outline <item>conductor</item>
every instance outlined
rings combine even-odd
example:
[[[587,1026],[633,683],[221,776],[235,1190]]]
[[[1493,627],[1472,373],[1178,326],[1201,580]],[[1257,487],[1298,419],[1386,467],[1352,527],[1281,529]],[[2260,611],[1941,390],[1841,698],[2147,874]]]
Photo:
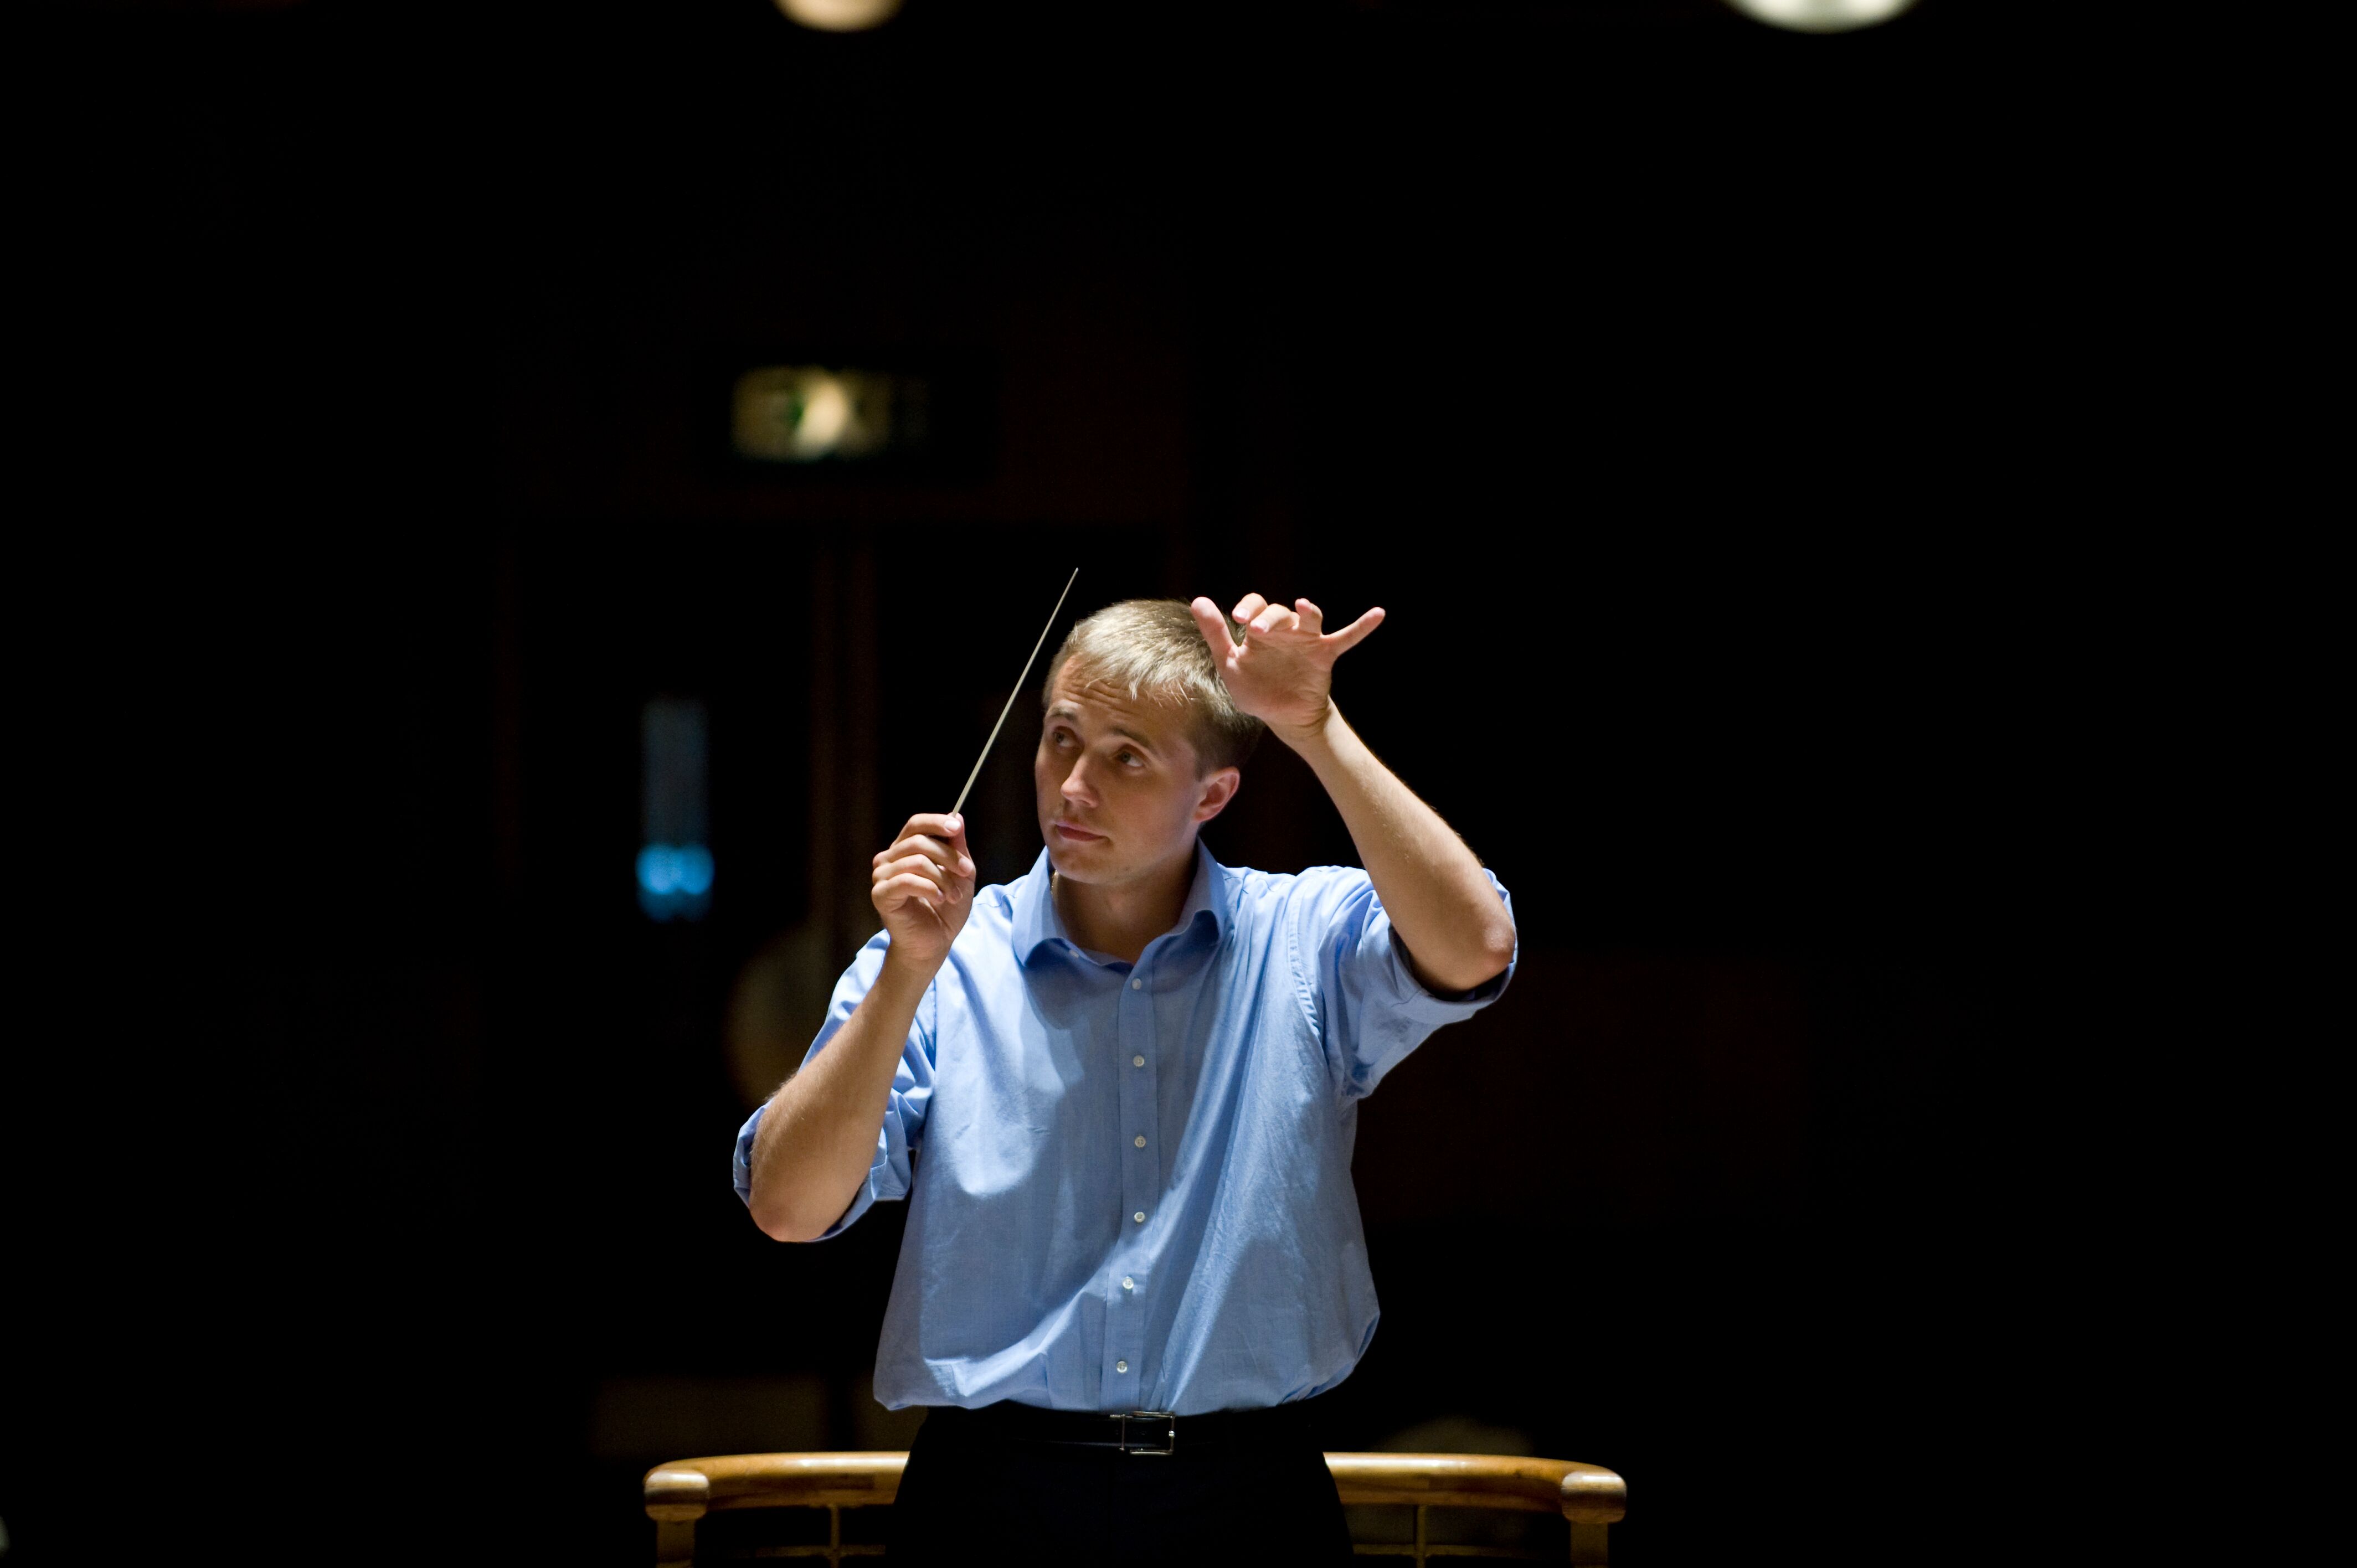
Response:
[[[911,1202],[877,1357],[875,1391],[887,1407],[928,1406],[898,1494],[890,1557],[911,1563],[969,1563],[1000,1550],[1054,1563],[1348,1562],[1351,1549],[1315,1427],[1315,1400],[1350,1375],[1379,1317],[1350,1169],[1359,1101],[1431,1032],[1494,1001],[1510,979],[1517,941],[1509,897],[1442,819],[1372,755],[1330,699],[1333,664],[1382,622],[1381,608],[1332,633],[1308,599],[1286,608],[1251,594],[1224,618],[1211,600],[1119,602],[1075,625],[1050,663],[1033,776],[1044,852],[1023,877],[979,890],[960,816],[920,813],[874,861],[872,900],[883,925],[842,977],[805,1061],[738,1133],[735,1185],[764,1233],[788,1242],[833,1237],[882,1199]],[[1364,865],[1282,875],[1219,865],[1197,836],[1235,797],[1247,755],[1267,729],[1308,762],[1342,816]]]

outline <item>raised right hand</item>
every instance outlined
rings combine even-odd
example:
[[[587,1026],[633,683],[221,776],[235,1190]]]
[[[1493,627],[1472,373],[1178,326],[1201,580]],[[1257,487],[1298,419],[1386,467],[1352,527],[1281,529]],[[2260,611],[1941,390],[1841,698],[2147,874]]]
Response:
[[[921,966],[928,975],[941,964],[970,914],[976,870],[969,854],[962,816],[923,812],[909,819],[893,845],[873,857],[872,902],[892,940],[888,957]]]

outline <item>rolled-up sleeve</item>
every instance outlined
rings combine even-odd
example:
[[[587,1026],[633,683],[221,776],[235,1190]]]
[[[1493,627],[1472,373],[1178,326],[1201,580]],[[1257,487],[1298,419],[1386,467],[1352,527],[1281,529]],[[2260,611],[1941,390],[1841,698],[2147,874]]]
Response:
[[[876,1201],[905,1199],[910,1187],[913,1150],[920,1144],[924,1119],[933,1088],[935,1059],[932,1025],[937,1015],[935,993],[930,986],[920,1004],[897,1067],[874,1157],[862,1187],[844,1214],[818,1239],[833,1237],[858,1219]],[[880,972],[889,938],[880,932],[866,944],[834,986],[824,1022],[804,1058],[804,1067],[821,1053],[846,1023]],[[749,1205],[751,1191],[750,1160],[754,1144],[767,1105],[755,1111],[737,1133],[733,1160],[734,1187],[739,1197]]]
[[[1411,970],[1369,875],[1356,867],[1320,867],[1303,872],[1296,883],[1287,922],[1305,1004],[1348,1097],[1364,1097],[1435,1029],[1474,1015],[1503,993],[1519,959],[1519,943],[1504,972],[1469,992],[1444,994],[1427,990]],[[1512,915],[1511,894],[1485,867],[1487,882]]]

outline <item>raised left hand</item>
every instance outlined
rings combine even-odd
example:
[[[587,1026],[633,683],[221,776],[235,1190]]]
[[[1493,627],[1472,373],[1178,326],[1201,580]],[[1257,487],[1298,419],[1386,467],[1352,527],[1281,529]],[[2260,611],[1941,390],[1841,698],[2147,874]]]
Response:
[[[1362,640],[1383,621],[1384,610],[1375,607],[1339,631],[1324,633],[1322,610],[1308,599],[1297,599],[1289,609],[1251,593],[1224,617],[1209,597],[1196,597],[1189,607],[1214,656],[1232,701],[1239,709],[1265,722],[1285,738],[1307,735],[1324,724],[1329,706],[1332,666],[1340,654]],[[1235,639],[1230,620],[1248,627],[1243,641]]]

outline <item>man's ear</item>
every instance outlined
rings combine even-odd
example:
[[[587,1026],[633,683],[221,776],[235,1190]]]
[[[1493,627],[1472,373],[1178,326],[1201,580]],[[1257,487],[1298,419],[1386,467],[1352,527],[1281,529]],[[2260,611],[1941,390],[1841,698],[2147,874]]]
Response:
[[[1235,796],[1241,782],[1240,770],[1232,766],[1216,769],[1199,783],[1199,797],[1193,818],[1198,824],[1207,822],[1221,813]]]

